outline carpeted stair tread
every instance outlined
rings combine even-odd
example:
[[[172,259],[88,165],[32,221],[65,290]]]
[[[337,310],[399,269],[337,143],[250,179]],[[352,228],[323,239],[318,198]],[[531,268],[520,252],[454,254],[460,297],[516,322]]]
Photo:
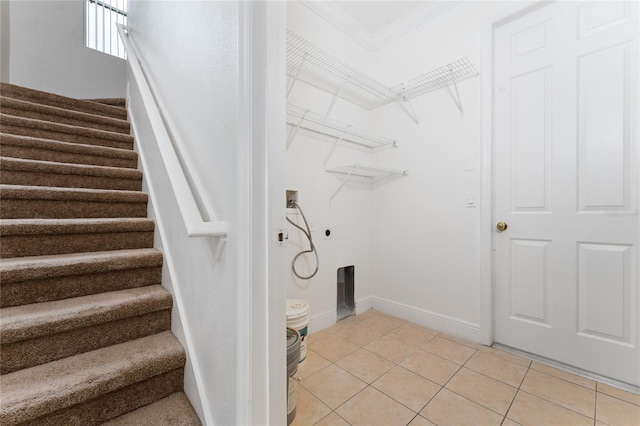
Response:
[[[159,284],[161,280],[161,270],[163,262],[162,252],[150,248],[79,253],[0,259],[0,294],[0,302],[3,308],[33,303],[37,303],[124,289]]]
[[[57,254],[143,248],[153,247],[153,234],[155,226],[154,221],[146,218],[83,218],[81,219],[4,219],[0,221],[0,236],[2,240],[0,247],[0,258],[52,255]]]
[[[126,99],[124,98],[96,98],[94,99],[85,99],[86,101],[98,103],[108,105],[124,108],[126,107]]]
[[[0,111],[5,114],[15,116],[53,122],[70,125],[128,134],[130,130],[130,124],[126,120],[113,118],[50,106],[6,97],[0,96]]]
[[[60,141],[102,146],[125,149],[132,149],[133,145],[133,137],[127,134],[57,123],[46,121],[20,117],[0,113],[0,124],[4,133],[14,134],[24,136],[32,136],[45,139],[52,139]]]
[[[14,424],[31,420],[100,397],[105,394],[184,366],[185,354],[177,339],[168,331],[158,334],[66,358],[4,375],[0,383],[0,391],[3,395],[0,410],[0,424]]]
[[[48,414],[25,424],[35,424],[39,426],[89,426],[100,425],[107,421],[159,400],[172,394],[183,390],[183,384],[184,368],[178,368],[143,381],[119,389],[83,403]],[[149,423],[142,423],[146,426]]]
[[[163,254],[155,248],[92,252],[4,259],[0,259],[0,279],[3,283],[75,275],[83,275],[96,272],[129,269],[139,267],[153,267],[162,266]]]
[[[76,218],[74,219],[5,219],[0,222],[0,235],[3,237],[17,235],[44,235],[64,233],[83,234],[87,234],[107,232],[119,232],[150,231],[154,231],[154,220],[143,218]]]
[[[4,375],[12,372],[83,353],[92,351],[108,346],[122,343],[170,330],[171,326],[171,309],[165,309],[141,314],[112,321],[99,323],[79,328],[74,328],[67,331],[55,334],[47,334],[39,337],[8,343],[2,343],[2,363],[0,363],[0,374]]]
[[[68,188],[10,185],[0,184],[0,197],[3,201],[0,205],[0,218],[6,219],[23,218],[50,218],[143,217],[147,217],[147,194],[137,191],[76,188]]]
[[[201,423],[184,392],[176,392],[154,403],[104,423],[104,426],[138,426],[143,425],[166,426],[199,426]]]
[[[46,187],[15,185],[3,185],[0,185],[0,195],[4,200],[12,198],[61,200],[76,200],[99,201],[124,202],[138,203],[147,201],[147,194],[139,191],[128,191],[80,188],[68,188]]]
[[[26,136],[15,135],[0,133],[0,144],[2,148],[2,155],[7,157],[78,164],[97,165],[135,169],[137,165],[138,154],[130,149],[123,149],[93,145],[87,145]]]
[[[54,94],[5,83],[0,83],[0,94],[5,97],[9,97],[30,102],[53,106],[66,109],[73,110],[95,114],[126,120],[127,118],[127,111],[116,106],[107,105],[102,103],[76,99]]]
[[[63,163],[48,161],[13,158],[9,157],[0,157],[0,183],[15,185],[86,188],[124,190],[140,191],[142,187],[142,172],[135,169],[90,165]]]
[[[150,286],[109,292],[74,298],[1,309],[0,316],[3,326],[0,330],[0,340],[5,344],[65,332],[73,329],[86,327],[145,314],[157,311],[170,309],[172,305],[172,297],[161,285]]]

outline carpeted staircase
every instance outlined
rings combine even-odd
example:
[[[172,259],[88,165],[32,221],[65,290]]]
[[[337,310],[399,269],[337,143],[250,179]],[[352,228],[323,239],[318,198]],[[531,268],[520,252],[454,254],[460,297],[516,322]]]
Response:
[[[153,248],[154,223],[147,218],[147,195],[141,191],[142,175],[137,169],[137,160],[123,99],[77,100],[7,84],[0,84],[0,424],[87,425],[106,423],[116,425],[200,425],[199,421],[183,391],[184,350],[170,331],[172,297],[161,285],[162,253]]]

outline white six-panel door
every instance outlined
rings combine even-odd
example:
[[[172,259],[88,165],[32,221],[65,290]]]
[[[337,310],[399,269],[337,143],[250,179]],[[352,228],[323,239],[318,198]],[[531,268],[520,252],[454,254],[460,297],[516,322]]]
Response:
[[[494,231],[495,311],[495,341],[640,387],[640,306],[639,263],[640,217],[638,213],[640,155],[639,151],[638,2],[554,2],[496,28],[494,35],[494,136],[493,215],[495,222],[503,221],[509,226],[504,232]]]

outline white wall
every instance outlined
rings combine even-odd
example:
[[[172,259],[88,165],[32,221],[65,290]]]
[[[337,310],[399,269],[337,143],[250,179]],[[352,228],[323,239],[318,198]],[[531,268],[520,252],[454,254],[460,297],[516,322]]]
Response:
[[[481,79],[476,77],[458,83],[465,113],[458,110],[450,93],[445,89],[426,94],[411,101],[421,124],[417,125],[399,105],[389,105],[367,113],[341,100],[331,116],[358,124],[382,135],[397,139],[400,148],[377,153],[367,162],[398,169],[409,169],[409,174],[367,191],[345,189],[329,207],[326,200],[338,181],[320,171],[319,163],[329,144],[306,137],[298,137],[287,154],[287,183],[294,189],[305,189],[299,198],[317,224],[332,220],[338,223],[335,243],[318,246],[320,255],[328,259],[320,266],[329,270],[320,276],[319,288],[304,289],[289,280],[288,296],[307,298],[322,311],[331,309],[335,294],[335,265],[357,260],[356,277],[357,297],[368,297],[374,307],[442,330],[476,340],[480,339],[480,211]],[[304,37],[380,81],[391,86],[466,56],[480,73],[482,20],[511,5],[506,2],[464,2],[423,25],[373,52],[367,52],[298,2],[289,4],[289,27]],[[319,113],[328,105],[326,97],[312,88],[299,96],[309,108],[320,104]],[[466,208],[466,192],[475,192],[476,208]],[[343,241],[339,239],[343,227],[348,230]]]
[[[372,290],[373,279],[372,270],[372,192],[369,186],[347,184],[330,203],[329,200],[344,176],[325,172],[323,163],[335,140],[320,136],[301,129],[294,138],[286,155],[287,189],[299,190],[299,204],[313,227],[312,236],[319,255],[319,273],[309,281],[298,280],[291,271],[291,261],[299,251],[309,249],[309,243],[303,233],[287,223],[289,234],[289,243],[286,254],[287,298],[295,298],[307,301],[311,309],[311,332],[334,324],[336,320],[337,267],[355,265],[355,299],[366,304]],[[364,48],[298,2],[288,2],[288,27],[291,31],[360,69],[368,68],[369,54]],[[333,97],[302,82],[296,82],[287,101],[321,114],[326,114]],[[338,100],[331,113],[332,118],[366,128],[369,121],[369,112],[344,100]],[[344,147],[339,147],[326,166],[331,167],[356,162],[373,163],[372,154]],[[296,264],[299,275],[308,275],[315,267],[314,255],[303,255]],[[303,226],[302,218],[290,208],[287,215]],[[332,239],[325,239],[323,230],[327,227],[332,228]],[[281,197],[281,202],[285,204],[285,193]],[[293,126],[288,126],[289,133]]]
[[[413,311],[414,318],[437,328],[478,340],[480,336],[480,209],[481,87],[480,76],[458,82],[464,113],[458,110],[450,93],[445,88],[411,100],[421,124],[416,125],[399,107],[391,105],[375,111],[373,125],[381,131],[391,132],[399,139],[401,146],[391,159],[392,164],[403,164],[410,169],[410,176],[377,191],[374,203],[375,212],[374,273],[376,278],[375,293],[386,308],[406,313]],[[464,2],[409,33],[374,52],[370,70],[371,74],[384,82],[401,82],[466,56],[481,73],[481,21],[503,7],[509,7],[508,2]],[[466,192],[475,192],[477,206],[471,209],[466,206]]]
[[[158,97],[166,107],[165,115],[173,121],[176,130],[175,139],[183,142],[188,168],[194,179],[205,183],[203,196],[206,204],[216,207],[218,219],[228,221],[230,229],[238,228],[236,209],[236,154],[238,111],[238,4],[234,2],[157,2],[135,1],[130,3],[129,22],[133,39],[137,44]],[[231,232],[222,260],[216,261],[214,257],[216,243],[204,238],[188,238],[175,198],[153,141],[154,137],[144,119],[144,111],[136,95],[136,88],[132,86],[130,113],[140,131],[138,142],[148,157],[145,175],[153,190],[153,207],[161,229],[165,257],[175,265],[173,280],[173,292],[179,291],[182,296],[184,309],[179,312],[184,331],[177,320],[173,324],[174,332],[185,344],[183,332],[189,337],[192,344],[189,356],[196,371],[186,375],[185,390],[202,418],[213,424],[236,424],[238,397],[237,390],[239,377],[247,377],[247,371],[240,371],[237,341],[238,303],[237,260],[237,233]],[[195,376],[200,378],[201,389],[196,389]],[[203,407],[199,403],[198,390],[202,399]]]
[[[78,98],[124,97],[126,76],[125,61],[121,59],[84,47],[84,5],[82,0],[62,1],[55,0],[37,1],[11,0],[10,5],[10,68],[8,81],[3,73],[3,81],[31,88]],[[9,0],[2,0],[3,4]]]
[[[10,64],[10,1],[0,0],[0,81],[7,82],[9,81]]]

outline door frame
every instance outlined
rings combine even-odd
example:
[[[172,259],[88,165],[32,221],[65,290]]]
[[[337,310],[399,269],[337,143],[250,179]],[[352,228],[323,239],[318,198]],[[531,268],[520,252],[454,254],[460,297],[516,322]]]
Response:
[[[497,28],[509,22],[522,17],[551,3],[545,0],[532,2],[523,2],[506,8],[482,21],[481,48],[481,166],[480,164],[481,176],[480,245],[480,343],[491,346],[494,342],[495,318],[495,279],[494,234],[493,230],[494,218],[494,172],[493,155],[494,89],[493,85],[494,73],[493,65],[494,53],[494,33]]]
[[[286,424],[286,398],[286,349],[283,340],[286,324],[284,250],[277,245],[278,229],[284,227],[285,206],[282,200],[284,189],[286,82],[286,2],[238,2],[238,118],[237,169],[238,215],[237,244],[238,304],[237,329],[238,365],[236,385],[236,424]]]

